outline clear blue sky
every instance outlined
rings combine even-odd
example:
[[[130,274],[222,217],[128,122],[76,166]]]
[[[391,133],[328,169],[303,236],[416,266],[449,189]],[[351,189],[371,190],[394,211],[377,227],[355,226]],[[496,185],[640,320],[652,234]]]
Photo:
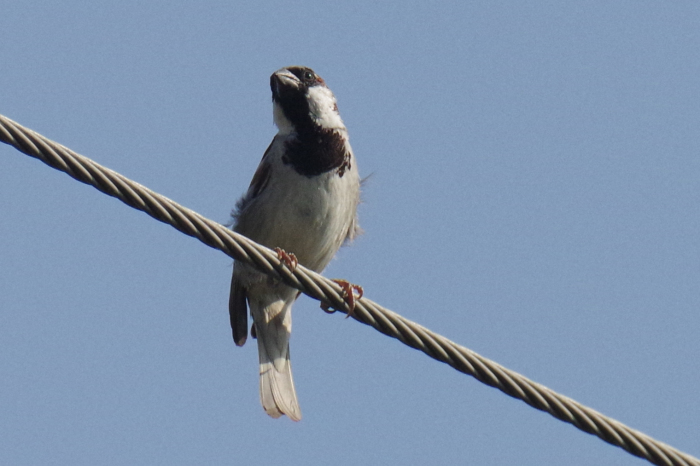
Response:
[[[315,69],[335,92],[363,175],[370,175],[360,213],[365,234],[338,255],[325,274],[362,284],[368,297],[528,377],[691,454],[700,455],[700,7],[696,2],[345,2],[334,7],[325,2],[59,2],[3,3],[0,19],[0,112],[222,224],[247,185],[273,133],[268,75],[284,65],[301,64]],[[9,465],[398,464],[639,465],[641,461],[341,315],[326,315],[307,297],[295,304],[291,355],[304,419],[299,423],[267,418],[259,403],[256,346],[234,347],[227,312],[231,259],[3,144],[0,149],[0,463]]]

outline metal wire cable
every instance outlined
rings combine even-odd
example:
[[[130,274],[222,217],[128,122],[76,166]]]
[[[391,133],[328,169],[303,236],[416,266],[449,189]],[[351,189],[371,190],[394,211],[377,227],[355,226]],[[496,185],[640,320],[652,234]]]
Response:
[[[340,286],[326,278],[300,265],[292,272],[279,260],[275,252],[248,239],[99,164],[0,115],[0,140],[68,175],[101,191],[200,241],[209,246],[222,251],[235,260],[246,262],[342,312],[349,312]],[[700,460],[646,435],[541,385],[384,308],[366,298],[357,300],[351,317],[468,375],[530,405],[626,451],[657,465],[672,466],[700,466]]]

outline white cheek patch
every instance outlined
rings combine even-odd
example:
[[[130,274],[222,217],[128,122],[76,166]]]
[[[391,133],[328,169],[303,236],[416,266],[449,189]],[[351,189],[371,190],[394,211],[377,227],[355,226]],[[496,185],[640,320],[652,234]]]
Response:
[[[314,86],[308,89],[308,98],[311,115],[315,120],[318,125],[324,128],[345,128],[342,120],[337,109],[336,100],[332,92],[325,86]]]

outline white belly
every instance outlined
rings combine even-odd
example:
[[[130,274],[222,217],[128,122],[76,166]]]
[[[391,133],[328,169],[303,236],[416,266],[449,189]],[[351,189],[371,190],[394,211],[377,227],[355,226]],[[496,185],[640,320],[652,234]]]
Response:
[[[359,176],[354,161],[341,177],[333,170],[327,173],[310,178],[299,174],[290,166],[276,159],[273,163],[272,177],[263,191],[244,208],[239,214],[235,230],[255,241],[271,248],[279,247],[296,255],[301,264],[315,271],[321,271],[331,260],[354,226],[357,205],[359,200]]]

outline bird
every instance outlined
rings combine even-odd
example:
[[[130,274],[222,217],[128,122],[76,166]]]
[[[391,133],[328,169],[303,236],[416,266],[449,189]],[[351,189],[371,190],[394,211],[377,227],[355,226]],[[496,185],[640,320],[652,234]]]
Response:
[[[359,232],[357,209],[360,199],[360,177],[346,128],[338,110],[336,98],[323,79],[310,68],[302,66],[289,66],[274,72],[270,78],[274,122],[279,130],[264,154],[248,188],[232,212],[233,230],[269,248],[274,248],[282,262],[292,269],[298,264],[320,273],[329,263],[343,244],[351,241]],[[248,336],[248,307],[253,321],[250,335],[257,339],[260,369],[260,400],[266,413],[275,419],[285,415],[295,422],[302,418],[291,372],[289,342],[292,326],[291,309],[300,292],[240,261],[234,261],[229,302],[230,323],[235,344],[242,347]]]

